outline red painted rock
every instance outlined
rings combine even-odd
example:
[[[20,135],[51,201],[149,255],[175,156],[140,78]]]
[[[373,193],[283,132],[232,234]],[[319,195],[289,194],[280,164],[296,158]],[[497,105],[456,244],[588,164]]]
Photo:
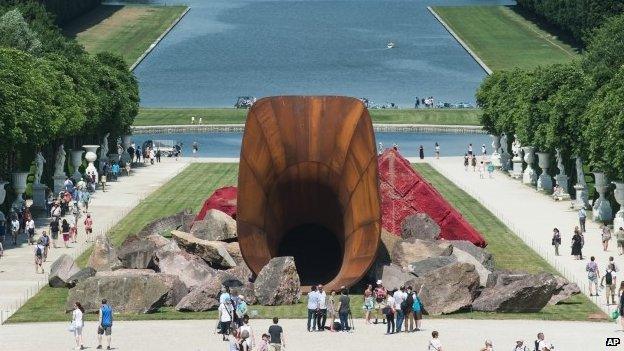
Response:
[[[205,200],[201,209],[195,218],[195,221],[203,220],[209,210],[216,209],[223,212],[236,219],[237,201],[237,187],[231,186],[229,187],[224,187],[216,190],[209,198]]]
[[[441,227],[440,238],[447,240],[467,240],[478,246],[485,247],[486,243],[481,234],[468,223],[441,195],[412,168],[409,162],[393,149],[388,149],[378,158],[382,215],[382,227],[392,234],[401,236],[401,224],[405,218],[416,213],[425,213]]]

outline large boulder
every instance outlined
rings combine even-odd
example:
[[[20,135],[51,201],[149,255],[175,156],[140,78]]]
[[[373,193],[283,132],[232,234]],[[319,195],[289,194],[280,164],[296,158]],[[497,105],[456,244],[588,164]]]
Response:
[[[225,269],[235,267],[237,263],[228,252],[226,243],[218,241],[209,241],[200,239],[188,233],[177,231],[172,231],[173,240],[184,250],[201,258],[211,266],[217,268],[223,268]]]
[[[535,275],[527,275],[523,278],[505,285],[501,284],[483,290],[481,294],[473,303],[473,310],[491,312],[539,312],[549,301],[555,292],[557,285],[557,281],[553,275],[548,273],[542,273]]]
[[[194,222],[191,228],[191,234],[196,237],[204,240],[213,241],[231,241],[237,239],[237,232],[236,221],[231,217],[225,213],[216,209],[209,209],[203,219]]]
[[[212,310],[218,308],[219,304],[218,295],[212,294],[212,290],[210,286],[206,285],[200,285],[195,288],[180,301],[175,307],[176,311],[189,312],[199,312]]]
[[[414,237],[415,238],[426,240],[435,240],[439,239],[441,230],[439,225],[425,213],[416,213],[416,214],[406,217],[401,224],[401,237],[405,239]]]
[[[398,241],[390,255],[392,262],[403,268],[408,268],[411,263],[433,257],[440,256],[449,256],[452,254],[453,248],[451,244],[446,241],[435,241],[423,240],[415,238],[409,238]]]
[[[226,246],[226,250],[234,260],[235,261],[237,265],[245,264],[240,248],[240,246],[238,242],[229,242],[231,243],[226,243],[225,248]]]
[[[74,260],[71,256],[67,254],[63,254],[53,262],[50,268],[49,281],[49,285],[52,287],[65,287],[69,281],[72,276],[80,271],[80,268],[76,265]]]
[[[138,269],[153,268],[153,260],[155,252],[160,249],[160,248],[169,244],[169,240],[157,234],[154,234],[143,237],[136,236],[131,236],[126,239],[118,250],[118,256],[124,268]]]
[[[367,277],[372,281],[380,280],[383,272],[383,267],[392,263],[390,255],[396,244],[401,240],[400,237],[394,235],[390,233],[383,228],[380,235],[381,241],[378,247],[377,254],[375,260],[367,273]]]
[[[169,288],[169,291],[164,302],[164,306],[175,306],[182,298],[188,294],[189,290],[187,286],[181,281],[177,275],[173,274],[158,273],[149,269],[121,269],[115,271],[97,272],[95,276],[99,278],[104,277],[118,277],[141,276],[149,276],[159,280]]]
[[[425,274],[407,283],[417,291],[423,286],[419,296],[423,303],[423,307],[425,312],[430,315],[436,315],[452,313],[469,307],[476,296],[479,286],[479,277],[473,265],[465,263],[453,263]]]
[[[441,256],[433,257],[411,263],[409,266],[408,271],[412,273],[417,276],[421,276],[436,269],[441,268],[450,264],[457,262],[457,258],[452,255],[450,256]]]
[[[404,272],[401,267],[394,265],[388,265],[383,267],[382,275],[381,280],[383,281],[383,285],[389,290],[397,289],[405,285],[405,283],[413,279],[414,279],[414,275]]]
[[[295,304],[299,302],[301,293],[299,276],[296,269],[294,258],[290,256],[285,257],[276,257],[270,260],[262,269],[259,273],[254,284],[254,291],[259,303],[263,305],[280,305]]]
[[[496,286],[502,286],[510,284],[515,281],[521,280],[525,278],[531,274],[524,272],[519,272],[508,270],[495,270],[489,275],[487,283],[485,286],[489,288]]]
[[[213,276],[216,274],[216,270],[212,268],[202,259],[187,252],[183,251],[158,250],[155,254],[154,263],[160,272],[177,275],[182,282],[190,289],[192,289],[208,278]]]
[[[95,240],[94,246],[87,265],[97,271],[108,271],[118,269],[122,267],[121,261],[119,260],[116,248],[111,243],[107,235],[98,235]]]
[[[491,271],[484,267],[475,257],[464,251],[453,246],[453,251],[452,256],[455,257],[458,262],[468,263],[474,265],[477,272],[479,274],[481,286],[487,286],[488,278],[491,273]]]
[[[475,258],[485,268],[490,271],[494,270],[494,256],[485,249],[475,245],[471,242],[466,240],[449,240],[452,244],[455,249],[459,249],[469,254]]]
[[[80,270],[76,273],[71,276],[66,283],[66,287],[71,288],[78,284],[78,283],[83,281],[95,275],[97,271],[93,268],[91,267],[87,267]]]
[[[183,211],[173,215],[157,219],[151,222],[141,229],[137,236],[142,237],[153,235],[160,235],[169,234],[173,230],[177,230],[188,231],[190,228],[195,216],[188,211]]]
[[[247,300],[256,301],[253,291],[253,285],[247,281],[243,268],[238,267],[225,271],[217,271],[215,275],[207,278],[197,286],[176,305],[176,310],[181,311],[206,311],[216,309],[219,304],[219,297],[222,287],[228,287],[233,294],[236,293],[243,294]],[[248,292],[251,287],[252,292]]]
[[[187,290],[183,283],[176,276],[164,274],[139,272],[135,273],[115,271],[111,272],[99,272],[93,277],[89,278],[70,289],[67,301],[66,310],[71,311],[74,301],[80,301],[87,312],[97,312],[102,299],[107,299],[115,312],[128,313],[147,313],[152,312],[160,308],[174,303],[179,296],[171,296],[177,294],[186,296]]]
[[[569,282],[568,280],[560,276],[556,276],[556,280],[557,284],[555,291],[548,303],[550,305],[555,305],[562,301],[566,300],[573,295],[581,294],[581,291],[577,284]]]

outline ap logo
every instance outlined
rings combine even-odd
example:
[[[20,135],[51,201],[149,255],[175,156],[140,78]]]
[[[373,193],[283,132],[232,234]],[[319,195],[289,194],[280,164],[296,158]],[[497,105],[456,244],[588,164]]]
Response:
[[[618,346],[620,343],[620,339],[616,337],[611,337],[613,338],[607,338],[606,341],[606,346]]]

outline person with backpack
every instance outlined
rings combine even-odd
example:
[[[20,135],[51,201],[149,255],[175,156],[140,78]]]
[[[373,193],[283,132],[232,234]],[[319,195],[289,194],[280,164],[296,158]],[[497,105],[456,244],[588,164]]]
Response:
[[[609,264],[601,280],[601,287],[606,287],[605,293],[607,305],[610,305],[609,300],[609,295],[611,298],[611,303],[615,305],[616,304],[615,299],[616,283],[617,285],[617,278],[614,265],[613,264]]]
[[[70,226],[66,219],[63,219],[61,226],[62,234],[63,239],[65,248],[68,248],[68,244],[70,237]]]
[[[578,211],[578,216],[580,228],[581,232],[586,232],[586,218],[587,216],[585,208],[581,207]]]
[[[255,345],[255,339],[252,328],[249,323],[249,316],[245,314],[242,318],[241,326],[238,329],[238,337],[240,341],[240,351],[248,351],[252,350]]]
[[[36,271],[37,275],[39,273],[39,269],[41,269],[41,274],[45,273],[43,266],[42,268],[44,250],[45,248],[42,244],[40,240],[36,245],[35,248],[35,261]]]
[[[545,338],[544,333],[541,332],[537,334],[537,340],[535,340],[535,350],[543,351],[545,350],[554,351],[554,346],[550,343],[545,340]]]
[[[44,262],[48,260],[47,259],[49,249],[50,241],[50,237],[48,236],[46,231],[43,231],[41,236],[39,240],[42,244],[44,246],[43,259]]]
[[[414,291],[413,296],[413,301],[411,306],[415,321],[416,321],[416,327],[415,331],[420,331],[421,329],[422,313],[422,308],[423,306],[419,296],[421,293],[423,288],[422,284],[418,292]]]
[[[396,325],[395,332],[400,333],[401,332],[404,319],[405,316],[403,312],[405,307],[405,302],[407,295],[405,292],[405,287],[401,286],[393,295],[395,306]]]
[[[589,284],[588,288],[590,293],[590,296],[594,296],[594,293],[592,291],[592,285],[594,288],[595,296],[599,296],[598,293],[598,280],[600,277],[598,266],[595,261],[595,257],[591,255],[590,261],[586,266],[586,271],[588,275]]]
[[[411,286],[408,286],[406,289],[407,296],[403,304],[404,308],[402,306],[403,313],[405,317],[405,332],[410,332],[414,331],[414,315],[412,311],[412,307],[414,298],[414,294],[412,290],[413,290]]]
[[[560,231],[559,232],[558,228],[554,228],[553,231],[552,241],[552,245],[554,246],[555,251],[555,255],[557,256],[561,255],[559,253],[559,245],[560,247],[562,241]]]
[[[113,312],[112,307],[107,304],[107,300],[103,298],[101,306],[99,310],[99,320],[97,333],[98,345],[95,349],[102,349],[102,336],[106,334],[107,342],[107,350],[111,350],[111,339],[113,319]]]
[[[219,326],[220,334],[222,334],[223,341],[226,341],[233,322],[233,315],[234,311],[231,300],[228,299],[223,302],[221,302],[218,309],[219,321]]]
[[[385,316],[382,312],[384,306],[384,302],[386,299],[387,291],[383,285],[381,280],[377,280],[376,284],[377,284],[376,288],[374,289],[373,294],[375,299],[375,303],[374,307],[376,312],[375,317],[374,324],[378,324],[378,315],[382,315],[384,325],[386,323]]]
[[[382,308],[382,312],[385,316],[387,320],[387,328],[386,335],[394,334],[395,330],[395,318],[394,320],[395,312],[395,301],[393,296],[394,291],[387,294],[385,306]]]

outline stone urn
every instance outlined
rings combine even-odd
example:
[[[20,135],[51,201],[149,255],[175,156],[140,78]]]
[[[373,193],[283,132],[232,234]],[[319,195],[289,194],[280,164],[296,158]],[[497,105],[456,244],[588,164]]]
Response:
[[[527,146],[522,148],[524,155],[524,160],[527,165],[523,173],[522,180],[523,184],[532,185],[536,185],[537,181],[537,174],[533,167],[533,165],[535,158],[535,147],[531,146]]]
[[[620,227],[624,227],[624,182],[612,182],[615,186],[614,195],[615,199],[620,207],[619,211],[615,215],[613,220],[613,224],[614,230],[618,230]]]
[[[98,180],[98,171],[94,164],[94,163],[97,159],[97,155],[96,153],[97,149],[101,146],[97,145],[83,145],[83,147],[86,151],[85,157],[86,161],[87,159],[88,165],[86,169],[86,172],[88,175],[95,174],[95,179]]]
[[[595,188],[599,195],[599,198],[594,202],[593,209],[593,217],[594,221],[601,222],[609,222],[612,218],[612,209],[610,204],[608,200],[606,199],[605,194],[609,187],[605,174],[602,172],[593,172],[595,179]]]
[[[553,189],[553,184],[551,176],[548,173],[548,169],[550,165],[550,154],[545,152],[537,152],[538,160],[538,164],[542,171],[538,178],[537,183],[537,190],[541,192],[551,193]]]
[[[6,197],[6,191],[5,186],[10,183],[6,181],[0,181],[0,204],[1,206],[4,202]],[[6,219],[5,215],[0,211],[0,221],[5,221]]]
[[[502,166],[501,159],[501,155],[499,151],[501,147],[501,137],[497,135],[491,135],[492,139],[493,139],[492,144],[493,151],[491,157],[491,161],[493,166],[499,168]]]
[[[82,175],[79,170],[79,168],[82,164],[82,155],[84,151],[82,150],[71,150],[71,157],[72,165],[74,168],[74,172],[72,176],[70,177],[76,182],[78,182],[81,178],[82,180]]]
[[[128,153],[128,149],[131,145],[131,135],[126,135],[122,136],[122,143],[123,151],[121,155],[121,161],[123,165],[124,165],[131,162],[132,161],[132,157],[133,156]]]
[[[15,211],[19,211],[24,205],[25,201],[23,198],[23,194],[26,189],[28,172],[13,172],[12,175],[12,185],[15,191],[16,197],[14,201],[10,207]]]

